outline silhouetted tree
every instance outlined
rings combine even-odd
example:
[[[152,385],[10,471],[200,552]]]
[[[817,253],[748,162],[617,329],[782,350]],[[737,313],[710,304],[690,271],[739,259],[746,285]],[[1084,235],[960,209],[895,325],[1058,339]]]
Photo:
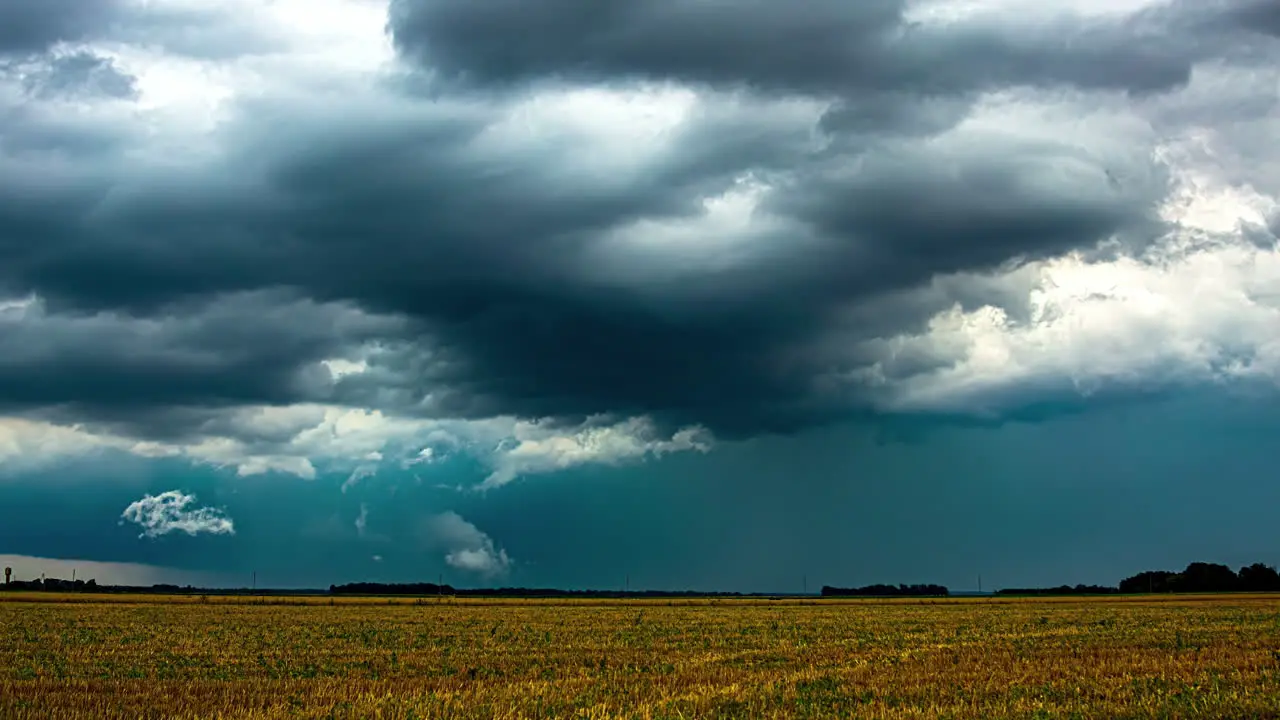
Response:
[[[1223,564],[1192,562],[1180,573],[1165,571],[1146,571],[1121,581],[1119,588],[1122,593],[1185,593],[1280,590],[1280,577],[1273,568],[1259,563],[1242,568],[1239,575]]]
[[[1079,584],[1075,586],[1064,585],[1052,588],[1011,588],[997,590],[995,594],[1000,595],[1089,595],[1112,594],[1118,592],[1116,587]]]
[[[1213,563],[1193,562],[1180,574],[1180,578],[1175,587],[1175,592],[1224,592],[1237,590],[1239,586],[1239,579],[1235,572],[1225,565]]]
[[[949,590],[945,586],[928,584],[909,585],[901,584],[896,586],[892,585],[879,584],[867,586],[850,588],[842,588],[827,586],[822,586],[821,595],[825,597],[940,597],[949,596]]]
[[[1177,574],[1169,571],[1145,571],[1121,581],[1119,585],[1120,592],[1128,594],[1145,593],[1157,593],[1172,592],[1172,580]]]
[[[1275,568],[1261,563],[1255,564],[1241,568],[1238,574],[1239,584],[1239,589],[1243,591],[1258,592],[1280,591],[1280,575]]]

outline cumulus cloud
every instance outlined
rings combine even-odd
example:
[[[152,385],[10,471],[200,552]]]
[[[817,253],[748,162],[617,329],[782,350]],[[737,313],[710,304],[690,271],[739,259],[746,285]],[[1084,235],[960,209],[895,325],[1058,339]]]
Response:
[[[422,535],[429,545],[443,548],[445,552],[445,561],[450,567],[492,578],[506,574],[514,563],[505,550],[497,547],[492,538],[456,513],[451,511],[432,516],[425,521]]]
[[[501,486],[523,475],[552,472],[586,464],[616,465],[645,457],[659,457],[667,453],[691,451],[708,452],[713,441],[705,429],[697,427],[685,428],[666,438],[660,436],[651,422],[643,418],[633,418],[628,420],[611,424],[590,423],[585,427],[567,433],[538,423],[517,422],[510,438],[504,442],[492,459],[494,470],[480,487],[489,488]]]
[[[130,504],[122,513],[122,519],[140,526],[143,530],[139,538],[155,538],[175,532],[181,532],[191,536],[203,534],[220,535],[234,535],[234,523],[220,509],[191,507],[197,500],[196,496],[172,490],[154,496],[149,495]]]
[[[443,421],[394,417],[379,412],[332,406],[293,405],[285,407],[262,406],[199,414],[200,423],[179,413],[174,419],[192,424],[189,433],[165,440],[142,440],[104,430],[21,419],[0,419],[0,464],[14,471],[42,467],[65,457],[115,451],[156,458],[179,458],[233,470],[242,477],[278,472],[310,480],[322,473],[348,473],[340,488],[343,494],[352,493],[383,470],[403,470],[442,461],[435,447],[447,447],[450,454],[465,456],[488,468],[490,474],[478,487],[485,489],[501,486],[521,477],[548,473],[585,464],[617,465],[676,452],[707,452],[715,442],[708,430],[694,425],[663,434],[647,417],[614,420],[598,417],[571,424],[527,421],[509,416],[472,421]]]
[[[247,474],[347,475],[349,492],[371,473],[470,453],[490,470],[486,486],[589,463],[614,464],[842,419],[908,411],[997,417],[1054,396],[1268,375],[1269,266],[1275,255],[1275,209],[1242,207],[1232,197],[1272,204],[1280,194],[1275,88],[1280,50],[1271,3],[1254,0],[1100,3],[1077,0],[1049,12],[1021,1],[809,3],[802,10],[753,0],[720,3],[407,0],[173,5],[141,17],[132,3],[99,3],[83,15],[55,12],[60,4],[0,3],[0,414],[0,455],[99,447],[206,462]],[[1171,288],[1208,274],[1214,303],[1190,305]]]
[[[1280,202],[1255,191],[1231,191],[1211,198],[1194,185],[1196,178],[1181,178],[1182,193],[1173,195],[1164,210],[1175,228],[1140,255],[1090,259],[1078,253],[1031,264],[989,278],[994,283],[1028,287],[1025,311],[1016,317],[1003,307],[988,305],[966,310],[958,305],[938,314],[920,331],[872,341],[877,362],[852,371],[859,382],[872,385],[885,409],[998,415],[1032,399],[1067,400],[1118,390],[1155,390],[1236,381],[1271,384],[1280,379],[1280,252],[1275,234],[1266,224]]]

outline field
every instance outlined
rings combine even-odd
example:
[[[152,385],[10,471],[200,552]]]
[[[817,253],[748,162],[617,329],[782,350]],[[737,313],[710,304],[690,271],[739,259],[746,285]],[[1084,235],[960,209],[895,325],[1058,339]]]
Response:
[[[1280,597],[1245,596],[1028,600],[848,601],[511,601],[268,599],[109,597],[0,595],[0,718],[550,718],[858,717],[863,718],[1280,718]]]

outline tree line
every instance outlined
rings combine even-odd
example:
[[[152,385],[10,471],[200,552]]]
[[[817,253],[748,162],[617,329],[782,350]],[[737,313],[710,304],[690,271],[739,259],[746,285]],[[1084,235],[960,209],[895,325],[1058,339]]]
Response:
[[[1261,563],[1245,566],[1236,571],[1225,565],[1213,563],[1193,562],[1180,572],[1160,570],[1145,571],[1121,580],[1117,586],[1082,585],[1047,588],[1011,588],[998,590],[996,595],[1038,595],[1182,593],[1253,592],[1280,592],[1280,575],[1274,567]]]
[[[103,588],[99,587],[94,579],[74,581],[54,578],[25,581],[12,580],[0,587],[2,589],[17,591],[83,592],[101,592]]]
[[[1063,585],[1055,587],[1039,588],[1006,588],[997,590],[995,594],[1000,595],[1089,595],[1116,594],[1120,592],[1117,587],[1111,586],[1076,584],[1075,586]]]
[[[997,590],[996,595],[1094,595],[1117,594],[1249,592],[1280,592],[1280,573],[1272,566],[1257,562],[1234,571],[1222,564],[1193,562],[1180,572],[1157,570],[1144,571],[1122,580],[1115,586],[1083,585],[1036,588],[1008,588]],[[777,593],[670,591],[565,590],[548,588],[457,588],[447,584],[425,583],[380,583],[358,582],[330,586],[327,592],[332,595],[384,595],[478,597],[573,598],[776,597]],[[161,584],[146,586],[98,585],[94,579],[71,581],[54,577],[35,580],[9,582],[0,586],[0,590],[22,591],[236,595],[325,594],[324,590],[213,589]],[[934,584],[879,584],[859,587],[822,586],[822,597],[945,597],[951,595],[947,587]]]
[[[681,597],[761,597],[775,594],[728,592],[678,591],[643,590],[637,591],[595,590],[566,590],[562,589],[513,587],[461,589],[447,584],[441,585],[433,583],[382,583],[358,582],[331,586],[328,593],[339,595],[449,595],[459,597],[584,598],[658,598]]]
[[[1211,563],[1196,562],[1189,564],[1182,572],[1160,571],[1145,571],[1121,581],[1117,590],[1122,593],[1189,593],[1212,592],[1263,592],[1280,591],[1280,575],[1274,567],[1259,563],[1243,567],[1237,572],[1224,565]]]

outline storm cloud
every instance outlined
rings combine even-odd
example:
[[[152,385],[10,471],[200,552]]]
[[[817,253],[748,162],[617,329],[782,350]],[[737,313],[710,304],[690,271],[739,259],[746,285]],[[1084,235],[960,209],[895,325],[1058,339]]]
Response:
[[[44,51],[56,43],[78,41],[99,34],[114,22],[125,3],[115,0],[51,0],[36,2],[25,0],[3,0],[0,4],[0,53],[31,53]]]
[[[1075,303],[1046,301],[1046,279],[1071,265],[1109,273],[1116,258],[1139,259],[1141,271],[1185,276],[1186,223],[1170,218],[1169,205],[1190,182],[1168,154],[1207,123],[1266,122],[1268,107],[1227,108],[1198,125],[1177,124],[1210,68],[1249,70],[1248,88],[1268,86],[1256,59],[1276,56],[1273,14],[1264,3],[1156,3],[1124,13],[1060,12],[1022,15],[995,7],[965,14],[902,1],[767,3],[392,0],[366,42],[369,60],[296,62],[266,52],[270,32],[197,44],[194,15],[138,15],[122,5],[90,3],[93,13],[54,12],[59,4],[0,3],[0,48],[44,53],[61,41],[86,48],[0,86],[0,310],[0,411],[58,424],[82,423],[140,440],[188,441],[214,433],[244,441],[237,408],[321,405],[372,410],[409,421],[523,418],[585,438],[599,425],[636,437],[629,419],[646,417],[641,443],[619,442],[629,457],[699,447],[690,427],[734,439],[899,410],[953,412],[969,404],[996,415],[1094,383],[1141,383],[1151,364],[1177,363],[1159,382],[1216,376],[1243,359],[1265,361],[1263,322],[1231,337],[1197,329],[1185,342],[1208,351],[1203,375],[1184,370],[1203,358],[1180,352],[1152,359],[1130,342],[1114,364],[1060,366],[1030,355]],[[173,87],[156,79],[164,60],[94,47],[94,37],[141,48],[144,35],[176,55],[221,101],[193,98],[171,116],[155,110]],[[1017,388],[974,374],[989,333],[1003,344]],[[1237,237],[1229,226],[1200,236],[1206,253]],[[1249,227],[1251,249],[1266,253],[1265,222]],[[375,4],[332,5],[363,19]],[[1258,181],[1250,192],[1267,199],[1280,189]]]
[[[995,15],[939,25],[914,18],[906,0],[872,0],[860,3],[819,0],[797,8],[759,0],[690,4],[674,0],[608,1],[561,0],[533,5],[512,0],[474,3],[463,0],[392,0],[390,23],[399,47],[443,74],[477,82],[510,82],[547,77],[584,81],[613,81],[626,78],[673,79],[722,86],[745,86],[778,93],[835,94],[850,97],[884,92],[959,93],[1024,84],[1057,84],[1140,91],[1162,90],[1186,81],[1195,58],[1184,48],[1172,47],[1165,23],[1158,13],[1141,14],[1121,21],[1058,17],[1032,23]]]

